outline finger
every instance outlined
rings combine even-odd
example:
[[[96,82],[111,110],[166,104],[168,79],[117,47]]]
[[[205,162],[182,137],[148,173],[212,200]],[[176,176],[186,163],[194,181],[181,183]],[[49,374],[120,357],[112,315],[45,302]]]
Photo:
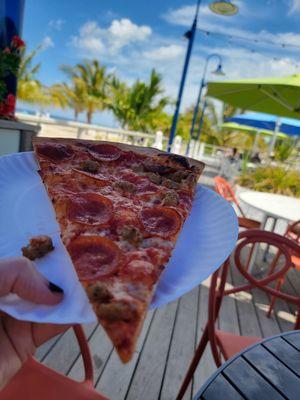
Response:
[[[0,319],[0,379],[0,392],[8,382],[15,374],[21,367],[21,361],[15,351],[10,340],[7,336],[3,326]]]
[[[63,291],[57,286],[47,281],[37,270],[33,262],[24,257],[18,257],[4,260],[0,260],[0,297],[12,293],[16,293],[19,297],[37,304],[54,305],[59,303],[63,297]]]

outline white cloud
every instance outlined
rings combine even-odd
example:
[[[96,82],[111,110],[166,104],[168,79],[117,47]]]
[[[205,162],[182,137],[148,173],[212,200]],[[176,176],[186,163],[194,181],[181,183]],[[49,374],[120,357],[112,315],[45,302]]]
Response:
[[[127,44],[132,42],[143,41],[151,35],[152,31],[150,27],[144,25],[140,26],[133,23],[128,19],[123,19],[119,20],[113,20],[110,27],[108,29],[108,33],[112,35],[112,41],[115,42],[116,47],[122,47]]]
[[[48,24],[49,27],[56,30],[60,31],[65,23],[66,21],[62,19],[53,19],[55,20],[50,20]]]
[[[177,59],[181,57],[185,52],[185,51],[184,47],[176,44],[172,44],[167,46],[162,46],[155,48],[152,50],[146,51],[143,53],[144,57],[150,60],[157,61],[164,61]]]
[[[45,36],[43,40],[41,45],[43,50],[45,50],[50,47],[54,47],[54,43],[51,37],[49,36]]]
[[[130,84],[136,79],[148,80],[151,69],[155,68],[163,77],[163,86],[168,96],[176,100],[177,96],[187,43],[180,40],[156,34],[147,26],[140,26],[127,19],[114,19],[107,28],[94,21],[90,21],[82,25],[77,35],[72,38],[71,45],[76,49],[80,56],[89,57],[99,57],[101,61],[114,70],[119,77]],[[245,41],[231,43],[216,41],[213,50],[223,57],[223,66],[226,76],[222,79],[228,79],[275,76],[285,76],[296,72],[295,66],[296,54],[294,60],[292,51],[287,57],[287,52],[273,47],[257,43],[255,54],[247,49]],[[262,38],[278,42],[285,41],[296,44],[300,43],[300,36],[295,33],[280,33],[276,36],[266,31],[255,33],[240,29],[233,24],[229,24],[220,17],[211,16],[206,7],[202,7],[201,12],[206,18],[199,18],[200,28],[256,39]],[[194,104],[202,77],[205,59],[212,51],[208,44],[212,41],[204,39],[195,43],[187,78],[183,99],[182,110]],[[173,18],[172,23],[180,23],[189,27],[193,18],[194,7],[183,7],[183,12],[175,14],[176,22],[173,14],[168,16]],[[211,61],[208,70],[207,79],[212,80],[217,79],[209,73],[216,68],[216,61]],[[172,106],[168,109],[172,113]],[[278,59],[273,59],[275,54]],[[244,7],[244,13],[248,12]],[[260,51],[266,53],[260,55]]]
[[[177,9],[171,10],[170,10],[161,17],[166,20],[168,22],[177,25],[187,26],[191,25],[192,22],[195,14],[195,6],[184,6]],[[204,13],[206,14],[206,8],[202,8],[201,10],[201,14]]]
[[[222,35],[238,37],[242,39],[234,38],[232,40],[242,42],[244,37],[245,43],[255,41],[255,47],[267,47],[269,42],[280,44],[285,43],[291,45],[295,45],[299,46],[300,40],[300,34],[293,32],[278,33],[274,34],[265,30],[255,32],[239,28],[234,26],[234,22],[237,21],[241,14],[248,16],[253,12],[242,3],[238,3],[240,10],[238,16],[231,17],[230,24],[227,23],[227,19],[218,15],[212,14],[208,7],[201,7],[200,14],[198,21],[198,28],[202,30]],[[166,14],[162,15],[163,19],[172,24],[190,27],[194,17],[195,11],[195,6],[184,6],[177,9],[171,10]],[[300,11],[300,0],[293,0],[293,7],[294,11]]]
[[[299,12],[300,10],[300,0],[291,0],[290,2],[290,6],[288,14],[291,15]]]
[[[106,29],[101,28],[96,21],[89,21],[80,27],[79,35],[71,37],[71,45],[79,49],[80,52],[86,56],[91,56],[93,57],[105,54],[113,54],[117,53],[126,46],[138,42],[144,41],[151,35],[152,31],[150,27],[144,25],[138,26],[128,19],[122,19],[118,20],[113,20],[110,26]]]

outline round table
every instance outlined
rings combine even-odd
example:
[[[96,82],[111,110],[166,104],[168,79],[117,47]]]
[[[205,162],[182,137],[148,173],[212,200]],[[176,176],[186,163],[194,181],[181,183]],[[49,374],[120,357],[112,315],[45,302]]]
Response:
[[[273,218],[274,221],[273,226],[273,230],[277,219],[281,219],[285,220],[289,222],[294,221],[300,219],[300,199],[276,194],[262,192],[252,191],[247,191],[239,194],[240,199],[245,203],[250,206],[260,211],[264,214],[261,225],[261,229],[264,229],[268,218]]]
[[[274,231],[276,226],[277,220],[280,219],[290,222],[300,219],[300,199],[276,194],[254,191],[246,191],[239,194],[240,199],[246,204],[262,212],[263,216],[260,227],[260,229],[265,230],[267,222],[270,217],[273,221],[270,230]],[[258,247],[256,245],[249,265],[249,271],[253,273],[254,264],[257,259]],[[266,259],[266,255],[268,251],[269,245],[263,255],[264,260]]]
[[[290,331],[264,340],[246,349],[222,365],[202,387],[193,400],[216,400],[225,399],[236,400],[240,399],[257,400],[280,400],[284,399],[293,400],[299,400],[300,396],[300,331]]]

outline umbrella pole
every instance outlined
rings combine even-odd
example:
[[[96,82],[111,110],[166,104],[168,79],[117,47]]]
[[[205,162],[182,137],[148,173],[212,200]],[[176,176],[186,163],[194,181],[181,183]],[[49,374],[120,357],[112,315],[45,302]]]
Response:
[[[274,151],[275,146],[278,134],[280,131],[281,124],[281,120],[279,117],[276,122],[276,124],[274,132],[269,148],[268,156],[270,157],[271,155]]]
[[[256,151],[257,153],[258,141],[260,134],[260,132],[262,131],[258,130],[256,132],[254,141],[251,153],[252,157],[255,153]]]

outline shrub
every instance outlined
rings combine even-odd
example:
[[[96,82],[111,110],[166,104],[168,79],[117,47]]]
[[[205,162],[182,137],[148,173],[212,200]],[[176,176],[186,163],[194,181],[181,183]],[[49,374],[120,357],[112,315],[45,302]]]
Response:
[[[250,189],[260,191],[281,194],[296,197],[300,197],[300,176],[299,171],[291,170],[287,170],[281,167],[260,167],[255,170],[249,173],[245,172],[238,178],[238,183],[242,186],[246,187]]]

